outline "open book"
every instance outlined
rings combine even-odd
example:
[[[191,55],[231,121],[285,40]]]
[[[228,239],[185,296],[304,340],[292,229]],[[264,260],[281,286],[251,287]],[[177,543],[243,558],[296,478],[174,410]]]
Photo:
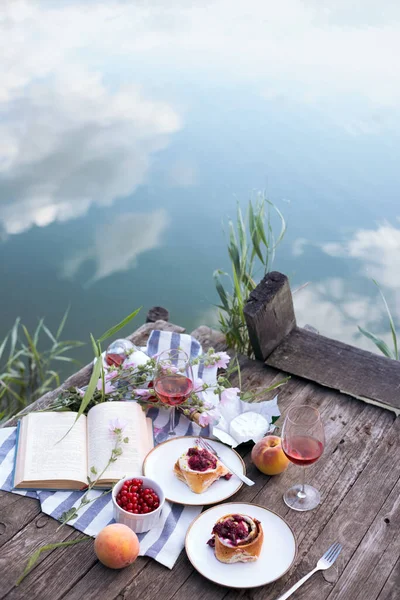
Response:
[[[79,489],[86,485],[88,476],[93,480],[98,477],[89,471],[94,467],[99,476],[109,460],[117,438],[110,430],[110,421],[117,419],[124,425],[123,437],[129,437],[129,443],[121,443],[122,453],[106,470],[96,486],[106,488],[123,477],[133,475],[141,475],[144,458],[153,446],[153,433],[151,420],[146,417],[140,405],[134,402],[115,402],[101,403],[90,409],[87,416],[82,415],[74,424],[77,412],[53,412],[31,413],[23,417],[19,423],[19,428],[14,471],[14,487],[22,489]],[[63,437],[73,425],[68,434]]]

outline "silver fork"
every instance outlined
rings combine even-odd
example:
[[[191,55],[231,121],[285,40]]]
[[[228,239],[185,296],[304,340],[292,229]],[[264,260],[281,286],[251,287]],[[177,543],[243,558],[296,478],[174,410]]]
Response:
[[[340,553],[342,549],[342,545],[339,543],[334,543],[325,553],[319,560],[316,567],[309,573],[301,579],[293,586],[276,600],[285,600],[288,598],[300,587],[316,572],[320,570],[325,570],[331,567],[336,560]]]
[[[203,438],[200,437],[196,439],[196,444],[207,450],[216,456],[221,463],[232,473],[238,477],[241,481],[249,486],[253,486],[255,482],[247,477],[242,473],[236,469],[227,464],[224,460],[222,460],[217,452],[214,447],[210,444]]]

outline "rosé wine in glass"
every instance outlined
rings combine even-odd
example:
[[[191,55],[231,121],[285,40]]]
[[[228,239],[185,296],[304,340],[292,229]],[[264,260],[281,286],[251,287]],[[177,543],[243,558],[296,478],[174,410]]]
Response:
[[[158,356],[156,365],[154,381],[154,390],[159,400],[164,404],[171,407],[170,415],[169,430],[168,435],[171,436],[175,435],[175,406],[180,405],[188,399],[193,391],[193,374],[188,355],[183,350],[177,349],[171,349],[163,352]]]
[[[287,412],[282,431],[282,448],[288,459],[293,463],[303,467],[303,481],[286,491],[283,497],[285,502],[290,508],[300,511],[306,511],[315,508],[320,502],[320,494],[314,487],[305,484],[305,467],[315,463],[321,456],[323,452],[325,442],[324,429],[319,411],[315,408],[308,405],[291,406]]]

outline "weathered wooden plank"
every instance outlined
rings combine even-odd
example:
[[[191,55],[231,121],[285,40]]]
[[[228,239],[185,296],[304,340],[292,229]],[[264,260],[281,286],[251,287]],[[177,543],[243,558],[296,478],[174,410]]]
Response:
[[[329,423],[327,429],[330,442],[327,447],[326,453],[310,474],[310,481],[322,491],[323,503],[318,511],[318,517],[321,529],[340,504],[343,495],[349,490],[368,461],[371,451],[376,445],[393,422],[393,415],[375,407],[363,405],[331,391],[320,390],[320,407]],[[309,523],[316,520],[316,511],[300,514],[288,509],[282,499],[283,492],[299,480],[299,467],[291,466],[285,474],[271,478],[261,475],[265,485],[260,482],[260,475],[254,466],[248,466],[249,455],[245,459],[249,476],[256,480],[256,486],[249,488],[244,486],[234,498],[238,501],[258,503],[277,512],[287,519],[293,528],[299,541],[305,537],[309,528]],[[225,596],[227,591],[208,582],[197,573],[193,572],[173,599],[180,600],[197,597],[219,600]],[[279,587],[266,586],[263,594],[270,593],[268,597],[275,600],[279,593],[290,586],[286,581],[290,574],[278,582]],[[305,396],[313,403],[318,402],[309,390],[314,387],[310,385],[306,391],[299,389],[292,400],[299,404],[305,402]],[[341,485],[340,494],[333,493],[333,487],[338,488],[335,482],[339,477]],[[349,443],[339,444],[348,432]],[[349,473],[344,473],[345,465],[349,466]],[[318,537],[319,528],[313,536]],[[256,491],[256,496],[252,495],[252,490]]]
[[[399,558],[386,583],[378,597],[377,600],[398,600],[399,596],[400,580],[400,558]]]
[[[93,547],[93,542],[89,542],[71,547],[57,549],[46,555],[43,560],[18,588],[14,588],[7,594],[7,600],[22,600],[26,598],[37,598],[41,600],[56,600],[67,597],[79,580],[83,578],[90,569],[98,563]],[[125,574],[133,578],[150,563],[150,559],[140,557],[132,566],[124,570]],[[102,597],[98,589],[103,589],[103,578],[101,572],[104,571],[112,579],[117,577],[117,572],[99,565],[100,569],[100,575],[96,585],[94,585],[93,594],[98,593],[98,598]],[[67,540],[75,539],[83,535],[75,531]],[[121,582],[119,581],[117,590],[121,589]],[[105,598],[115,597],[106,594]],[[85,594],[85,598],[90,597]]]
[[[89,381],[93,366],[91,362],[79,371],[71,376],[59,387],[47,393],[35,402],[26,407],[16,415],[1,425],[1,427],[14,426],[23,415],[33,411],[42,410],[48,408],[60,394],[64,390],[70,387],[81,387],[86,385]],[[184,333],[185,329],[179,326],[163,321],[157,321],[153,323],[147,323],[138,328],[135,332],[128,337],[133,343],[139,346],[145,345],[150,334],[155,329],[161,329],[165,331],[170,331],[180,333]]]
[[[276,511],[292,525],[301,542],[302,529],[307,526],[307,532],[315,538],[340,504],[342,499],[352,486],[369,461],[372,452],[390,427],[393,419],[390,414],[374,407],[367,406],[360,413],[355,406],[341,404],[335,397],[322,413],[327,435],[327,442],[323,457],[314,465],[307,470],[307,480],[321,491],[322,504],[316,510],[300,514],[290,510],[283,502],[282,497],[285,490],[301,480],[301,472],[298,467],[290,465],[287,471],[278,478],[274,478],[263,490],[256,501]]]
[[[371,453],[371,449],[375,447],[393,421],[393,416],[375,407],[365,406],[365,417],[351,421],[352,413],[346,413],[341,406],[336,413],[332,413],[332,423],[336,430],[336,437],[331,430],[329,435],[333,442],[328,461],[326,456],[317,463],[318,470],[314,469],[309,479],[322,491],[323,503],[317,511],[301,514],[290,511],[282,501],[282,494],[291,485],[297,481],[299,474],[298,468],[292,467],[283,475],[271,478],[252,501],[268,507],[285,517],[293,528],[299,541],[305,539],[307,545],[313,542],[340,504],[343,496],[352,487],[360,472],[365,466]],[[288,575],[272,586],[263,587],[263,598],[274,600],[281,593],[304,574],[295,568]],[[204,580],[197,573],[190,577],[174,600],[201,596]],[[207,583],[207,598],[222,598],[219,587]],[[342,437],[348,429],[352,449],[348,448],[347,439],[344,444],[340,444]],[[250,501],[246,496],[248,492],[242,488],[238,495],[238,501]],[[309,536],[309,522],[318,523],[314,528],[313,535]],[[327,405],[327,411],[336,407],[336,401]],[[236,598],[236,592],[229,592],[231,598]],[[331,451],[336,442],[338,448],[336,452]],[[344,471],[343,464],[347,465],[348,474]],[[345,422],[347,417],[350,422],[350,426]],[[335,474],[335,463],[339,466]],[[301,563],[301,553],[299,553],[299,562]],[[299,402],[304,401],[300,395]],[[213,595],[210,589],[214,589]]]
[[[6,492],[0,492],[0,548],[29,523],[40,514],[40,506],[38,501],[32,498],[28,498]]]
[[[289,282],[286,276],[277,272],[270,272],[265,276],[257,287],[251,292],[244,309],[244,313],[251,343],[256,359],[265,360],[290,332],[296,326],[296,322]]]
[[[291,466],[284,474],[270,482],[255,499],[256,502],[270,508],[285,518],[292,527],[299,543],[299,552],[296,566],[285,576],[274,584],[263,589],[262,599],[274,600],[313,567],[309,562],[303,563],[303,559],[318,540],[326,525],[340,508],[344,496],[356,483],[360,474],[368,463],[371,451],[379,442],[379,438],[384,439],[385,432],[393,421],[389,413],[370,406],[365,406],[365,410],[370,413],[369,423],[374,434],[380,432],[376,439],[360,426],[363,423],[362,419],[350,421],[349,426],[338,416],[343,412],[335,413],[332,425],[337,431],[330,431],[330,437],[335,438],[330,446],[330,451],[313,467],[307,479],[321,491],[322,503],[316,510],[305,513],[297,513],[288,509],[282,500],[282,493],[299,479],[299,469]],[[340,445],[340,441],[348,428],[350,430],[349,440]],[[236,598],[235,593],[230,592],[228,598]],[[328,410],[334,409],[336,403],[331,403]],[[372,413],[376,413],[377,421],[371,424],[375,417]],[[326,542],[327,548],[333,540]],[[351,447],[345,450],[349,441]],[[358,457],[359,467],[355,464]],[[332,589],[330,584],[326,590]],[[338,449],[334,452],[336,444]]]
[[[271,366],[351,395],[381,405],[394,411],[398,414],[400,410],[400,362],[363,350],[300,328],[295,328],[268,357],[266,363]]]
[[[328,599],[341,600],[346,600],[350,597],[354,600],[362,600],[366,598],[377,598],[396,563],[400,554],[400,479],[393,489],[349,562],[331,593]],[[400,579],[399,581],[399,596],[400,594]]]
[[[37,549],[45,544],[63,541],[67,539],[71,536],[83,536],[77,532],[73,531],[68,527],[63,527],[57,531],[59,523],[47,515],[41,514],[35,520],[30,522],[27,526],[18,533],[2,547],[0,557],[0,570],[1,576],[0,599],[5,598],[14,587],[16,581],[23,571],[30,555]],[[30,581],[36,578],[35,569],[27,577],[15,593],[18,598],[26,598],[24,586]],[[39,561],[48,560],[50,555],[45,553]],[[88,545],[94,543],[89,541]]]
[[[23,600],[27,598],[37,598],[41,600],[56,600],[62,597],[89,568],[97,560],[93,548],[93,542],[89,541],[85,544],[62,548],[43,553],[41,560],[18,587],[12,587],[5,597],[9,600]],[[70,541],[83,537],[81,533],[66,527],[65,538],[60,541]],[[85,546],[85,552],[78,555],[76,550]],[[19,567],[18,576],[23,572],[24,564]],[[44,544],[61,540],[47,539]]]
[[[90,595],[91,591],[89,590],[97,590],[98,592],[99,588],[98,583],[96,585],[96,581],[102,581],[102,572],[105,571],[107,575],[108,571],[104,570],[101,566],[99,573],[98,569],[94,568],[89,571],[88,576],[90,573],[91,577],[89,582],[87,575],[83,578],[87,580],[86,583],[90,583],[88,592]],[[120,598],[128,598],[130,597],[135,598],[134,591],[139,589],[143,589],[139,579],[135,584],[135,580],[130,586],[129,590],[129,594],[130,595],[126,596],[124,591],[122,594],[122,592],[123,587],[118,589],[122,591],[121,592]],[[335,418],[332,422],[335,424],[338,423],[342,428],[346,428],[347,424],[345,420],[347,418],[352,416],[350,415],[345,415],[340,412],[341,413],[331,415]],[[198,580],[200,588],[203,592],[204,588],[209,589],[214,589],[214,588],[218,590],[221,589],[214,586],[211,584],[206,583],[205,580],[196,574],[196,576]],[[99,598],[114,597],[107,594],[118,588],[113,586],[109,583],[106,587],[105,593],[104,597],[103,595],[98,596]],[[71,592],[65,597],[70,598],[76,598],[80,595],[75,593],[75,588],[71,590]],[[173,586],[173,580],[174,572],[176,571],[172,571],[171,574],[167,571],[165,571],[166,573],[167,574],[163,577],[171,577],[171,586]],[[177,597],[187,598],[188,596],[188,591],[185,586],[184,586],[182,590],[183,595]],[[154,564],[150,564],[145,568],[149,568],[148,575],[151,576],[151,571],[154,567]],[[189,564],[187,565],[188,571],[187,573],[189,577],[190,576],[191,570],[191,566]],[[84,546],[81,547],[77,546],[75,551],[79,551],[82,552],[84,548]],[[365,407],[366,409],[371,410],[375,410],[382,413],[383,412],[378,410],[380,409],[374,409],[374,407]],[[304,398],[300,394],[298,398],[299,402],[303,402]],[[275,484],[278,478],[271,478],[271,483]],[[47,573],[47,577],[52,577],[51,573],[52,573],[53,569],[52,569]],[[355,402],[351,402],[350,400],[350,404],[351,406],[355,406],[359,403]],[[64,589],[64,593],[65,591],[65,587],[63,588],[62,581],[61,582],[61,590]],[[374,439],[375,435],[370,435],[371,439]],[[314,402],[315,399],[311,397],[310,400]],[[47,599],[47,597],[51,598],[53,596],[49,595],[51,596],[45,596]],[[78,584],[79,591],[82,592],[82,589],[80,589]],[[340,445],[339,448],[343,448],[343,445]],[[248,499],[242,498],[243,502],[244,501]],[[268,477],[263,479],[268,481]],[[182,577],[183,577],[185,573],[182,573]],[[390,417],[390,416],[387,412],[387,416]],[[307,395],[309,395],[309,392],[307,392]],[[19,596],[15,596],[16,599]],[[331,392],[332,395],[336,395],[334,394]],[[100,587],[103,589],[103,586]],[[75,554],[74,552],[74,556],[76,556]],[[130,580],[131,582],[131,578],[130,576]],[[328,403],[331,404],[332,402]],[[165,581],[164,578],[163,581]],[[136,586],[139,585],[139,587]],[[56,598],[56,596],[53,597]],[[341,415],[340,417],[338,416]],[[376,438],[375,441],[376,443]],[[248,487],[247,490],[249,489]],[[34,589],[33,587],[32,590]],[[208,598],[208,593],[207,596]],[[272,595],[271,598],[273,597]]]
[[[138,596],[138,592],[140,589],[140,600],[153,600],[157,598],[163,599],[172,597],[192,573],[193,569],[186,557],[184,551],[180,556],[172,571],[168,571],[161,565],[157,563],[151,563],[128,585],[121,591],[119,598],[125,600],[137,600]]]
[[[335,566],[325,577],[319,574],[306,583],[297,593],[298,599],[317,600],[326,600],[334,588],[337,581],[341,578],[346,565],[349,561],[375,519],[376,515],[384,504],[400,476],[400,464],[398,459],[400,447],[400,419],[396,419],[389,431],[382,439],[371,459],[346,495],[328,523],[321,529],[310,550],[309,540],[314,538],[314,523],[300,545],[299,552],[302,559],[299,565],[283,589],[274,586],[273,594],[255,594],[254,599],[272,600],[276,597],[277,592],[281,593],[315,566],[317,560],[334,540],[343,543],[343,550]],[[372,595],[368,600],[376,600]],[[331,598],[336,600],[336,596],[332,594]],[[226,598],[232,598],[230,594]]]

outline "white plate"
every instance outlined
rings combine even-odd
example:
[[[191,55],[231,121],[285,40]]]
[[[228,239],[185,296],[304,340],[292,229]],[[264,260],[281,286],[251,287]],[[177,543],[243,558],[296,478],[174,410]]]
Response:
[[[273,512],[261,506],[247,503],[226,503],[211,508],[202,513],[192,523],[187,532],[185,543],[186,550],[189,560],[197,571],[209,580],[221,585],[234,588],[249,588],[261,586],[272,582],[284,575],[293,564],[296,554],[296,543],[294,535],[291,529],[283,519]],[[245,514],[260,521],[264,532],[264,540],[260,556],[256,562],[227,564],[221,562],[216,559],[213,548],[206,544],[210,538],[213,527],[218,519],[227,514]]]
[[[156,446],[146,457],[143,466],[144,475],[157,481],[163,490],[167,500],[180,504],[201,506],[213,504],[225,500],[238,491],[243,484],[235,474],[228,481],[222,478],[213,483],[206,491],[200,494],[195,493],[183,482],[174,475],[173,468],[178,458],[191,447],[195,445],[196,437],[186,436],[171,439]],[[210,440],[213,446],[220,456],[222,460],[226,460],[228,465],[245,474],[245,464],[238,453],[222,443]]]

